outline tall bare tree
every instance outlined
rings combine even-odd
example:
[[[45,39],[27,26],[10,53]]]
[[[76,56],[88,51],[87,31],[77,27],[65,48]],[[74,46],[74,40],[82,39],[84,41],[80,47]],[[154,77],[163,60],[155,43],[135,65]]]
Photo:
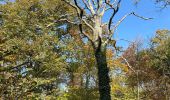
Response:
[[[114,47],[115,47],[115,45],[116,41],[112,39],[112,37],[114,33],[117,28],[126,17],[130,15],[133,15],[142,19],[147,20],[151,18],[145,18],[136,14],[137,13],[133,12],[128,13],[121,18],[120,19],[117,23],[113,23],[113,20],[116,14],[118,13],[120,6],[122,0],[61,0],[63,1],[75,9],[77,16],[76,18],[72,19],[70,17],[64,18],[62,17],[60,21],[65,21],[71,24],[79,26],[80,32],[80,34],[84,35],[91,43],[93,47],[97,65],[98,71],[98,76],[99,82],[98,84],[99,88],[100,100],[111,100],[110,90],[110,86],[109,81],[110,83],[109,74],[109,69],[107,66],[107,62],[106,51],[108,44],[112,42]],[[111,10],[111,14],[112,13],[109,19],[106,23],[102,21],[102,17],[103,19],[105,17],[105,13],[110,10]],[[63,16],[67,16],[69,15],[65,15]]]

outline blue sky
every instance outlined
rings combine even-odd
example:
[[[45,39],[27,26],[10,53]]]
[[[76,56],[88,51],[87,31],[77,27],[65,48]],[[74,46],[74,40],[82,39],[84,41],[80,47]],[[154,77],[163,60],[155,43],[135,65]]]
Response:
[[[125,39],[130,41],[134,41],[137,39],[141,39],[144,43],[148,42],[148,39],[153,36],[154,36],[155,31],[159,29],[169,29],[170,31],[170,7],[163,9],[165,10],[160,10],[160,6],[159,5],[155,5],[153,0],[141,0],[137,6],[134,5],[133,0],[122,0],[122,4],[120,8],[120,10],[115,19],[115,22],[119,19],[124,15],[132,11],[133,11],[142,16],[155,18],[151,20],[143,20],[136,17],[132,16],[127,17],[126,20],[124,20],[118,28],[115,35],[114,34],[114,38],[119,39]],[[128,44],[128,42],[122,41],[118,41],[118,45],[127,48]],[[108,20],[110,13],[109,15],[110,11],[104,18],[104,20]]]

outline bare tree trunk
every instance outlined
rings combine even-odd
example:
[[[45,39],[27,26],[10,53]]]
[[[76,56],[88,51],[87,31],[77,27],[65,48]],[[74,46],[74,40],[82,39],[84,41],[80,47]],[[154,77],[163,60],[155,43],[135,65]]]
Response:
[[[111,100],[110,89],[110,83],[109,85],[110,81],[109,74],[109,70],[107,66],[106,53],[106,46],[102,46],[102,45],[96,50],[95,51],[95,56],[97,64],[98,72],[98,78],[99,82],[98,84],[99,88],[100,100]]]

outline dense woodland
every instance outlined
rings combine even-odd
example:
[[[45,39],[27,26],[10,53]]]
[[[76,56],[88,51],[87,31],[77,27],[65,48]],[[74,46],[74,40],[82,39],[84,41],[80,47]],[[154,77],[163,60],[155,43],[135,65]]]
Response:
[[[141,45],[144,45],[144,41],[131,41],[127,49],[123,49],[123,46],[116,46],[116,41],[112,36],[119,25],[126,17],[130,15],[138,17],[141,20],[154,20],[154,19],[139,15],[134,12],[127,14],[114,25],[112,25],[112,21],[119,9],[122,0],[81,0],[82,2],[78,0],[16,0],[11,2],[7,1],[0,5],[0,99],[3,100],[170,100],[170,30],[166,29],[157,29],[154,36],[147,41],[147,47]],[[103,24],[99,19],[108,8],[114,11],[107,24]],[[156,5],[161,5],[165,9],[169,6],[170,1],[166,0],[156,0]],[[102,6],[103,4],[107,6]]]

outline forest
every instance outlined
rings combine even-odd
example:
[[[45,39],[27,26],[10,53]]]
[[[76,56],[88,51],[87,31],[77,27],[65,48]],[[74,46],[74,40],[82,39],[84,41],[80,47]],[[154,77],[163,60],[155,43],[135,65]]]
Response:
[[[0,0],[0,100],[170,100],[170,17],[170,0]],[[146,7],[147,3],[149,3],[154,7]],[[149,10],[147,14],[145,9],[151,9],[151,8],[155,10]],[[131,6],[124,6],[131,3]],[[134,10],[127,11],[132,8]]]

